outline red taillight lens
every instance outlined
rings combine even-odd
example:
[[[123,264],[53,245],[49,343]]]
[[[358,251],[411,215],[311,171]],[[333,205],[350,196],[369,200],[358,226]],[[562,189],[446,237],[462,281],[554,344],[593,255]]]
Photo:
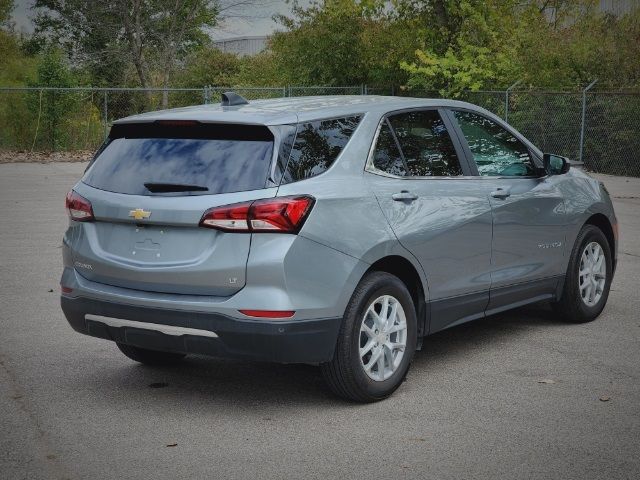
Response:
[[[205,212],[200,222],[200,226],[214,228],[227,231],[237,231],[244,232],[248,231],[248,218],[251,202],[211,208]]]
[[[71,219],[78,221],[90,221],[94,220],[94,217],[91,204],[88,200],[76,193],[75,191],[71,190],[66,197],[66,208]]]
[[[246,232],[298,233],[304,223],[315,201],[313,197],[305,195],[303,196],[280,197],[211,208],[205,212],[200,222],[200,226],[218,229],[223,231]]]

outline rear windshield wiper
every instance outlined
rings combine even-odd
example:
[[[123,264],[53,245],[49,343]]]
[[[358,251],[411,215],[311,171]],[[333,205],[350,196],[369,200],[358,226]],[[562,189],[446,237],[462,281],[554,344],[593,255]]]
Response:
[[[148,183],[144,183],[144,185],[150,192],[155,193],[181,192],[188,191],[209,191],[208,187],[199,185],[186,184],[170,183],[158,183],[150,182]]]

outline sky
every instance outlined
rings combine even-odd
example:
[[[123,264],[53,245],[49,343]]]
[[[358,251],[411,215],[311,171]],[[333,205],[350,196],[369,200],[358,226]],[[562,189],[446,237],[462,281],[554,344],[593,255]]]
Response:
[[[290,5],[286,3],[286,0],[257,0],[250,14],[250,18],[245,19],[235,18],[230,19],[220,28],[214,30],[211,35],[213,39],[223,39],[244,36],[267,35],[273,32],[279,26],[270,18],[275,14],[287,14],[290,10]],[[33,15],[31,8],[36,0],[14,0],[15,5],[15,9],[13,13],[13,20],[19,30],[23,29],[30,33],[33,29],[31,18]],[[299,2],[303,5],[310,2],[307,1]]]

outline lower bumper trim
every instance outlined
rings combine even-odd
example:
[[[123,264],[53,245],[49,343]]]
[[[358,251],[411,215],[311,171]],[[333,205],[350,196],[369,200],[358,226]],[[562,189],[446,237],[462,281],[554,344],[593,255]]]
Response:
[[[168,335],[177,336],[189,335],[216,338],[219,336],[214,332],[205,330],[168,325],[153,323],[136,321],[98,315],[90,314],[86,314],[85,319],[102,323],[112,327],[130,327],[161,332]]]
[[[232,318],[221,313],[188,311],[129,305],[84,297],[72,297],[61,295],[62,309],[71,327],[80,333],[117,342],[153,350],[282,363],[323,363],[332,359],[342,318],[323,318],[307,320]]]

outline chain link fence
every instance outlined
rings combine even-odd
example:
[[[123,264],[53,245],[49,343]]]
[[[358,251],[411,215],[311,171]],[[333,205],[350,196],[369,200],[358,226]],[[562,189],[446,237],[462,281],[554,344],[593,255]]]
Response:
[[[337,87],[329,86],[287,86],[287,96],[291,97],[310,96],[337,95],[361,95],[365,94],[364,86],[348,86],[344,87],[336,86]]]
[[[579,92],[544,92],[511,90],[463,92],[458,98],[479,105],[507,120],[542,150],[566,156],[573,160],[583,160],[587,171],[640,177],[640,94],[583,91]],[[218,102],[222,93],[230,88],[208,87],[193,89],[57,88],[0,88],[0,150],[7,151],[58,152],[95,150],[103,141],[115,119],[148,111]],[[362,85],[341,87],[311,86],[288,86],[268,88],[248,87],[232,89],[249,100],[271,98],[328,95],[395,95],[438,98],[439,93]]]

